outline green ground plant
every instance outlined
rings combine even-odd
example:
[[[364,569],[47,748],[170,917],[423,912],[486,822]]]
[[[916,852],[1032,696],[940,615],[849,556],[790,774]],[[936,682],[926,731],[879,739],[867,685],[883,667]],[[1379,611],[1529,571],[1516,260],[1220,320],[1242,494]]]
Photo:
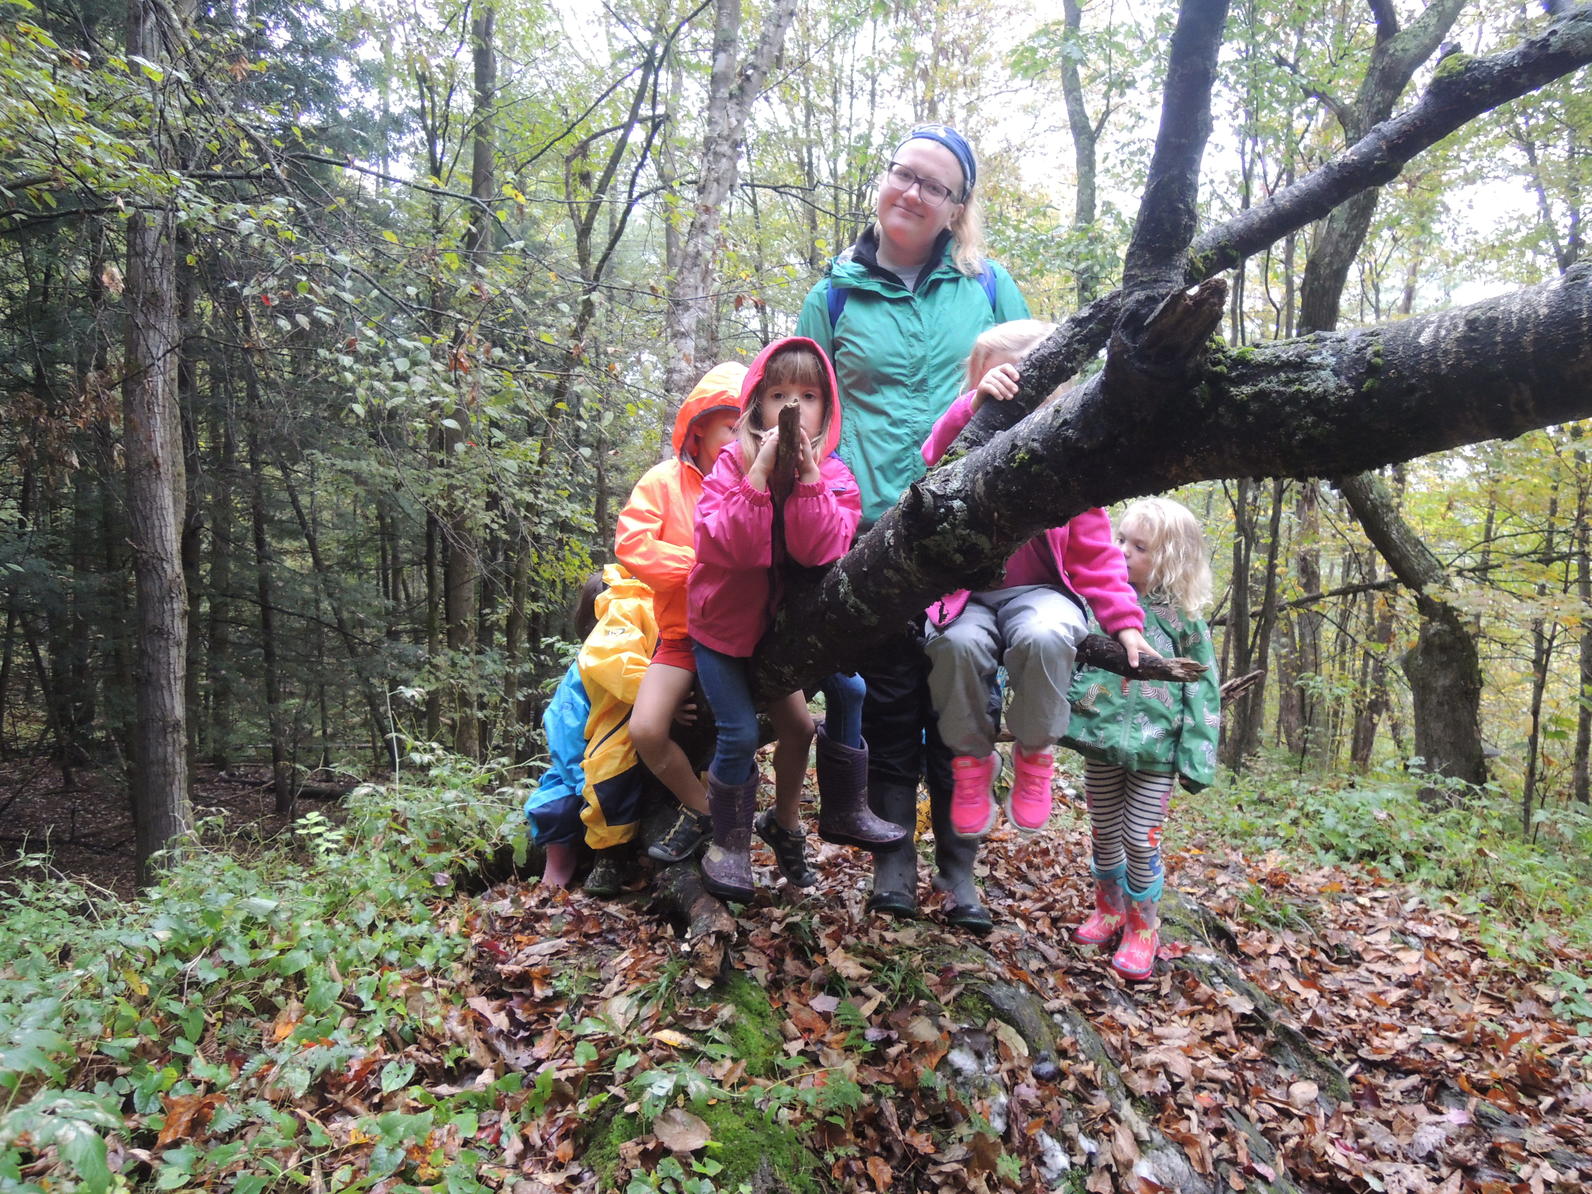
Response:
[[[313,1119],[291,1110],[313,1087],[361,1079],[373,1108],[354,1130],[373,1146],[368,1170],[357,1174],[329,1164],[324,1175],[336,1189],[356,1189],[384,1178],[444,1180],[450,1189],[478,1189],[477,1157],[459,1149],[445,1160],[433,1145],[452,1126],[470,1126],[485,1102],[530,1107],[535,1095],[515,1073],[482,1090],[426,1096],[418,1114],[376,1111],[383,1097],[410,1088],[466,1087],[473,1061],[448,1024],[454,1009],[444,980],[458,973],[469,938],[455,923],[469,912],[460,892],[479,863],[522,838],[519,791],[497,769],[464,764],[438,753],[411,752],[406,783],[356,790],[336,819],[316,811],[301,818],[290,841],[189,845],[171,856],[161,885],[128,904],[37,866],[0,908],[0,1189],[104,1189],[128,1182],[164,1189],[226,1181],[245,1194],[302,1178],[332,1154],[335,1144]],[[173,1118],[198,1109],[207,1116],[205,1149],[186,1143]]]

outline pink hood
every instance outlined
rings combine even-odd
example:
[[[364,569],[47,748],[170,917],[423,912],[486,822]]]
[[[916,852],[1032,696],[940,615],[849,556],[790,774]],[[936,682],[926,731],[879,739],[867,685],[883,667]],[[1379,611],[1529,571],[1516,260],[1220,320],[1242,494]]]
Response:
[[[841,434],[842,414],[838,396],[838,384],[833,367],[826,352],[814,341],[805,337],[793,336],[771,342],[756,357],[746,371],[741,390],[740,410],[744,415],[751,405],[752,397],[766,370],[768,359],[777,352],[795,345],[803,345],[812,350],[823,363],[828,379],[829,415],[826,439],[820,457],[827,457],[836,451]]]
[[[771,622],[782,591],[780,574],[787,560],[807,567],[827,566],[851,546],[862,511],[856,479],[834,450],[839,441],[841,420],[833,369],[821,347],[806,338],[792,337],[770,343],[752,362],[743,385],[741,407],[745,412],[772,353],[793,344],[807,345],[823,360],[829,377],[830,418],[817,482],[797,483],[777,511],[770,493],[755,489],[746,479],[739,443],[732,443],[721,452],[706,480],[696,512],[694,543],[697,559],[688,583],[687,616],[689,635],[698,642],[731,657],[749,657]]]

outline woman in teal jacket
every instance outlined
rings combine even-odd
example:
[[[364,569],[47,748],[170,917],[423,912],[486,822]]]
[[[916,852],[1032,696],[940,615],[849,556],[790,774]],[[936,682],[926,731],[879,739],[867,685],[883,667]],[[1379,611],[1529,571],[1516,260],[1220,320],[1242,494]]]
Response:
[[[978,334],[997,323],[1029,316],[1027,305],[1007,270],[985,259],[974,152],[961,135],[945,125],[922,125],[897,146],[879,181],[875,219],[806,298],[796,331],[823,346],[835,365],[845,417],[838,452],[857,477],[863,505],[862,528],[870,526],[926,470],[919,450],[937,418],[959,394],[966,359]],[[987,931],[992,923],[972,877],[977,843],[959,838],[949,828],[950,756],[939,739],[920,636],[908,642],[891,642],[860,670],[868,686],[862,732],[869,749],[869,799],[877,815],[910,829],[915,825],[918,783],[927,774],[936,849],[935,888],[948,894],[947,920],[975,931]],[[869,909],[905,917],[917,914],[917,857],[910,833],[900,845],[877,851]]]

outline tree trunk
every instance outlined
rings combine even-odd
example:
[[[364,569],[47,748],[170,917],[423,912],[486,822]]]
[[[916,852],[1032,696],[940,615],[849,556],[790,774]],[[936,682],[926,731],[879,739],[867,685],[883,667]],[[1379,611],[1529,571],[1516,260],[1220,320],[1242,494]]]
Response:
[[[136,209],[128,221],[124,302],[127,313],[122,399],[128,518],[136,589],[136,710],[132,786],[139,883],[152,881],[152,856],[191,828],[186,747],[187,598],[181,556],[184,474],[175,385],[179,332],[176,307],[175,210],[167,204]],[[129,0],[127,11],[127,53],[158,63],[166,59],[165,40],[176,33],[167,26],[164,8],[148,0]]]
[[[264,472],[258,440],[260,426],[264,423],[258,379],[252,360],[243,357],[247,417],[245,421],[246,451],[249,474],[249,497],[264,690],[268,728],[274,808],[279,815],[292,815],[293,795],[289,744],[283,707],[275,627],[275,583],[266,515]],[[240,328],[244,345],[250,344],[252,329],[245,309],[240,308]]]
[[[474,760],[481,755],[480,701],[483,694],[473,665],[477,655],[481,573],[478,501],[466,453],[473,437],[475,373],[456,368],[454,376],[461,395],[441,433],[443,468],[457,474],[447,496],[443,589],[451,691],[447,703],[451,711],[454,751]],[[475,201],[464,246],[468,260],[479,264],[491,251],[493,222],[489,205],[495,197],[493,110],[496,90],[495,9],[490,3],[477,9],[471,32],[474,72],[471,194]],[[456,336],[454,346],[455,362],[463,359],[466,345]]]
[[[1529,702],[1529,730],[1526,746],[1526,765],[1522,791],[1522,836],[1533,837],[1533,816],[1541,775],[1543,749],[1542,726],[1542,708],[1554,652],[1558,641],[1559,624],[1539,614],[1531,619],[1531,661],[1532,679]],[[1558,501],[1556,492],[1550,499],[1547,514],[1547,523],[1542,545],[1542,557],[1545,562],[1553,559]],[[1549,591],[1546,580],[1536,585],[1539,610]]]
[[[1579,639],[1577,690],[1577,724],[1573,761],[1572,798],[1583,806],[1589,802],[1589,756],[1592,746],[1592,617],[1587,617],[1580,628]],[[1592,609],[1592,530],[1588,524],[1589,480],[1587,451],[1578,448],[1574,455],[1577,485],[1577,508],[1573,540],[1575,584],[1584,614]]]
[[[229,404],[218,413],[213,483],[211,554],[209,573],[209,626],[206,668],[209,707],[207,757],[218,770],[225,770],[230,764],[234,697],[231,622],[233,616],[232,565],[236,533],[234,512],[237,466],[237,452],[234,421]]]
[[[773,0],[756,46],[744,62],[738,61],[742,0],[714,0],[715,21],[706,123],[691,219],[680,241],[678,261],[672,262],[673,285],[665,318],[667,392],[684,396],[713,362],[718,347],[711,320],[715,272],[714,265],[723,205],[735,184],[748,115],[795,13],[797,0]]]
[[[1093,226],[1096,218],[1096,151],[1099,131],[1091,121],[1084,105],[1084,93],[1076,58],[1063,53],[1060,63],[1064,101],[1073,148],[1076,183],[1073,227],[1075,235],[1080,237]],[[1086,264],[1076,270],[1076,291],[1079,309],[1084,308],[1097,297],[1100,281],[1092,261],[1086,256]],[[1072,40],[1080,38],[1082,24],[1082,7],[1078,0],[1063,0],[1064,28]]]
[[[1508,297],[1377,327],[1204,355],[1200,367],[1179,366],[1177,345],[1205,349],[1211,303],[1223,300],[1219,282],[1186,293],[1180,286],[1146,318],[1131,310],[1114,336],[1105,370],[1065,400],[1045,407],[1018,427],[928,473],[822,578],[812,599],[786,602],[759,669],[759,684],[785,693],[862,655],[945,592],[992,580],[1011,551],[1038,532],[1087,508],[1217,477],[1344,474],[1470,442],[1592,414],[1592,266],[1579,266],[1561,279]],[[1046,373],[1049,342],[1029,356],[1025,378]]]
[[[1454,606],[1452,585],[1440,563],[1398,515],[1392,498],[1380,480],[1367,474],[1344,478],[1338,484],[1366,533],[1398,579],[1415,593],[1422,624],[1417,644],[1400,662],[1411,687],[1416,753],[1429,771],[1476,786],[1487,782],[1480,730],[1481,671],[1474,633]],[[1429,786],[1422,790],[1427,799],[1437,798],[1438,790]]]

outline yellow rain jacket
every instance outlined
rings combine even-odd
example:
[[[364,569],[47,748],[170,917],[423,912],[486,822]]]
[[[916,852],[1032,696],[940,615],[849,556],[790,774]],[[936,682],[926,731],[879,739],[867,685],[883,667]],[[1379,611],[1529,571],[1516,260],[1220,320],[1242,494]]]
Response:
[[[602,850],[632,840],[638,830],[646,772],[636,753],[629,731],[631,710],[658,638],[651,589],[616,563],[605,566],[602,578],[608,587],[596,599],[597,624],[578,653],[577,664],[592,707],[585,726],[586,746],[583,759],[585,807],[581,811],[587,845]]]

